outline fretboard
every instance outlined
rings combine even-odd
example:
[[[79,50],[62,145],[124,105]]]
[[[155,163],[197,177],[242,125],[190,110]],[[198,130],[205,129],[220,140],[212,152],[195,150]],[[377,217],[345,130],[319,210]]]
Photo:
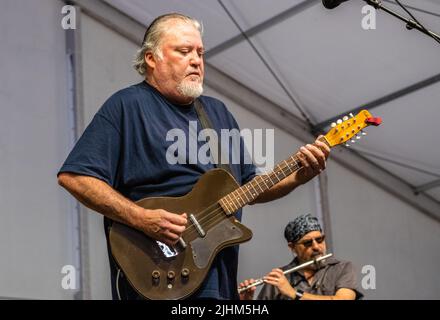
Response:
[[[285,178],[301,168],[303,167],[297,155],[293,155],[277,165],[270,173],[256,176],[256,177],[247,183],[220,199],[219,203],[227,215],[231,215],[241,208],[255,200],[260,195]]]

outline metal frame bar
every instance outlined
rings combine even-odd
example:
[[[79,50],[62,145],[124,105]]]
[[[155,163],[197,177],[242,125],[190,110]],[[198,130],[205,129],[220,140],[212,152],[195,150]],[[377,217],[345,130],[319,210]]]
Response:
[[[363,105],[347,111],[335,116],[325,120],[319,123],[313,128],[314,132],[319,132],[323,129],[327,127],[332,123],[346,115],[350,113],[355,114],[364,109],[370,110],[381,106],[387,103],[424,88],[434,84],[440,81],[440,73],[436,75],[421,81],[409,86],[377,99]]]
[[[366,151],[362,149],[356,148],[355,151],[356,152],[364,156],[370,157],[385,161],[392,164],[409,169],[428,175],[438,178],[440,178],[440,174],[413,166],[409,164],[401,162],[391,158],[391,156],[378,155],[377,153],[374,153],[370,151]]]
[[[314,179],[315,193],[316,202],[317,206],[317,215],[319,218],[323,227],[324,234],[326,235],[326,242],[327,252],[333,252],[333,238],[330,209],[330,206],[328,194],[328,176],[326,170],[319,175],[317,179]]]
[[[438,14],[434,12],[429,11],[415,7],[405,4],[404,5],[405,7],[412,10],[420,12],[425,14],[432,15],[436,17],[440,17],[440,14]],[[394,5],[398,6],[398,4],[392,1],[388,0],[381,0],[384,2]]]
[[[254,36],[272,26],[282,22],[303,11],[315,5],[321,1],[318,0],[306,0],[280,13],[245,31],[244,30],[244,35],[249,38]],[[241,33],[208,50],[205,54],[206,60],[216,55],[245,40],[243,33]]]
[[[434,188],[440,186],[440,179],[438,179],[431,182],[415,187],[415,193],[418,194],[421,192],[423,192]]]
[[[70,72],[72,90],[71,94],[72,107],[74,115],[73,124],[73,132],[75,143],[78,139],[85,128],[84,116],[83,78],[82,73],[82,65],[81,26],[81,15],[82,11],[80,6],[75,5],[76,17],[76,29],[66,31],[66,54],[70,67],[69,74]],[[75,299],[91,299],[90,276],[90,260],[88,226],[88,213],[84,206],[81,206],[78,201],[75,201],[75,211],[77,215],[78,222],[79,256],[79,271],[80,285],[79,290],[75,295]],[[72,5],[72,1],[64,1],[67,5]]]
[[[288,97],[292,103],[296,108],[302,116],[304,120],[308,123],[311,130],[313,127],[312,118],[311,114],[290,91],[270,65],[263,56],[263,54],[258,50],[256,46],[248,36],[247,36],[229,10],[224,4],[222,0],[218,0],[218,1],[234,24],[239,30],[243,36],[243,37],[248,43],[266,68],[271,74],[280,87]]]

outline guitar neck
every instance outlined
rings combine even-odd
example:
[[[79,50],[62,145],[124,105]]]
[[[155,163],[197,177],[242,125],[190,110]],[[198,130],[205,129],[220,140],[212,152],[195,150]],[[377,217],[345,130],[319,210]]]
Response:
[[[220,199],[219,203],[227,215],[231,215],[241,208],[255,200],[260,195],[293,173],[302,168],[302,164],[296,154],[295,154],[275,166],[275,167],[270,173],[256,176],[256,177],[247,183]],[[319,140],[329,145],[324,136]]]

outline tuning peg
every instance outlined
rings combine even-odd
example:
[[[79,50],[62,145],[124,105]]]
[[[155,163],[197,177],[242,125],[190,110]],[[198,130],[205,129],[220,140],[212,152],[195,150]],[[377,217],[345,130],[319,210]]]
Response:
[[[353,113],[350,113],[349,115],[352,119],[354,117]]]
[[[356,140],[360,140],[361,138],[361,136],[357,135],[356,136]]]
[[[366,132],[362,131],[361,130],[361,134],[364,136],[368,135],[367,134]]]
[[[352,138],[351,143],[355,144],[356,142],[357,141],[353,139]]]
[[[337,124],[341,124],[342,122],[341,118],[340,120],[339,118],[337,121]]]
[[[348,116],[344,116],[343,119],[343,121],[345,121],[349,119]]]
[[[345,145],[346,147],[350,147],[350,146],[347,142]]]
[[[336,127],[337,125],[334,121],[331,125],[332,128]]]

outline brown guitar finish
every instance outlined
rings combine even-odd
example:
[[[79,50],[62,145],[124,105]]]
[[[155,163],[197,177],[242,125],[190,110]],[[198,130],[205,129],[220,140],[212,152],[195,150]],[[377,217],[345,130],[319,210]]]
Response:
[[[163,209],[175,213],[182,213],[193,214],[199,222],[206,235],[202,237],[194,227],[189,218],[187,228],[182,237],[186,244],[186,249],[178,243],[174,249],[179,253],[172,257],[166,257],[155,240],[138,231],[123,224],[114,222],[111,228],[109,238],[112,255],[132,286],[139,294],[148,299],[180,299],[188,297],[200,287],[208,272],[213,260],[221,249],[250,240],[253,232],[237,221],[234,216],[227,216],[218,203],[221,198],[240,187],[234,179],[228,172],[221,169],[214,169],[202,175],[188,195],[180,197],[159,197],[140,199],[137,204],[148,209]],[[214,205],[216,211],[215,220],[208,218],[209,212],[201,212]]]

